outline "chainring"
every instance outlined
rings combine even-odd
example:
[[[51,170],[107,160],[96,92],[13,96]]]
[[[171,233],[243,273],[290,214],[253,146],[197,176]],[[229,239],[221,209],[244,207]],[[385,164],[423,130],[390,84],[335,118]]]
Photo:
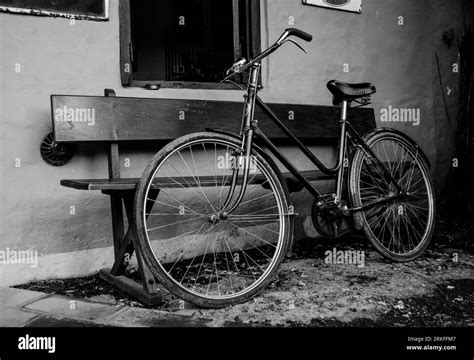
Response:
[[[323,209],[318,205],[318,200],[316,199],[313,204],[312,209],[311,216],[313,225],[319,234],[323,235],[324,237],[336,239],[349,231],[342,231],[343,220],[343,216],[332,211]]]

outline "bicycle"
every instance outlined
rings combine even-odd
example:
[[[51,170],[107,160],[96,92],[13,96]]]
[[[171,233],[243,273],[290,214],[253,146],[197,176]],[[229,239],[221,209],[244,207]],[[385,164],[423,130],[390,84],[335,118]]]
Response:
[[[352,102],[363,106],[370,103],[370,96],[377,91],[370,83],[350,84],[333,80],[326,85],[333,96],[333,105],[341,107],[339,146],[336,166],[328,168],[299,140],[290,132],[258,95],[261,61],[286,43],[291,42],[306,52],[292,37],[311,42],[312,36],[299,29],[288,28],[275,43],[252,60],[239,59],[234,62],[223,81],[245,89],[231,79],[249,71],[240,135],[210,129],[176,139],[159,151],[145,169],[136,193],[134,211],[139,247],[154,276],[174,295],[199,306],[217,308],[247,301],[264,289],[272,279],[293,243],[294,210],[287,184],[279,168],[269,153],[275,156],[315,199],[312,212],[313,224],[328,236],[339,237],[338,225],[343,218],[352,218],[355,229],[363,231],[377,251],[388,259],[401,262],[413,260],[427,248],[433,232],[435,213],[434,194],[429,172],[429,162],[417,144],[404,134],[393,129],[380,128],[360,137],[346,118]],[[255,106],[259,106],[316,167],[326,174],[336,176],[336,193],[321,194],[260,130],[253,116]],[[343,186],[347,186],[347,199],[343,198]],[[343,162],[347,157],[349,161],[347,173]]]

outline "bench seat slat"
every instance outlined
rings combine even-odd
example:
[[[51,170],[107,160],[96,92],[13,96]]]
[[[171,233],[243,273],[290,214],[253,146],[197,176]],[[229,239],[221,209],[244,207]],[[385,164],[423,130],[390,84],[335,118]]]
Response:
[[[67,179],[61,180],[61,185],[63,186],[80,190],[135,190],[141,178],[122,178],[120,179]],[[195,179],[191,177],[176,177],[172,178],[159,178],[155,179],[154,184],[157,188],[174,188],[196,186],[197,184]],[[333,180],[335,176],[329,176],[317,170],[312,171],[303,171],[302,173],[309,181]],[[203,176],[199,178],[199,182],[203,187],[210,186],[215,186],[215,178],[212,176]],[[259,184],[264,181],[263,177],[259,175],[252,180],[252,183]],[[283,176],[288,179],[294,179],[290,173],[284,173]],[[230,179],[228,181],[230,184]]]

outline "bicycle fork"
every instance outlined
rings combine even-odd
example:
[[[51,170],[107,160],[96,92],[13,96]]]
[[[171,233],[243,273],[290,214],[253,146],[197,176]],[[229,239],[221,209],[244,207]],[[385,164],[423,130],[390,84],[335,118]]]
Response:
[[[258,81],[260,72],[261,64],[257,63],[251,68],[245,105],[241,130],[242,142],[242,147],[238,150],[239,154],[233,154],[239,161],[236,161],[234,166],[231,184],[227,197],[221,210],[219,216],[221,219],[226,218],[239,206],[245,194],[247,187],[251,164],[251,154],[253,143],[254,132],[257,122],[252,119],[254,119],[255,103],[258,87]],[[239,169],[240,161],[242,154],[244,159],[243,170],[243,179],[241,188],[239,194],[233,202],[232,202],[237,184],[239,173]]]

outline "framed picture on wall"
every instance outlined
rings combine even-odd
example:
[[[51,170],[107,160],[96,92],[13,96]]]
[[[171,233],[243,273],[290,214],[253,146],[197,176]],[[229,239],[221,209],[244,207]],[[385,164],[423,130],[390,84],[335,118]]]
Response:
[[[362,0],[302,0],[304,5],[310,5],[340,10],[352,12],[361,13],[362,4]]]
[[[19,14],[58,17],[64,17],[74,19],[78,19],[102,21],[107,21],[109,18],[109,0],[63,0],[59,1],[55,0],[0,0],[0,11],[5,12]]]

